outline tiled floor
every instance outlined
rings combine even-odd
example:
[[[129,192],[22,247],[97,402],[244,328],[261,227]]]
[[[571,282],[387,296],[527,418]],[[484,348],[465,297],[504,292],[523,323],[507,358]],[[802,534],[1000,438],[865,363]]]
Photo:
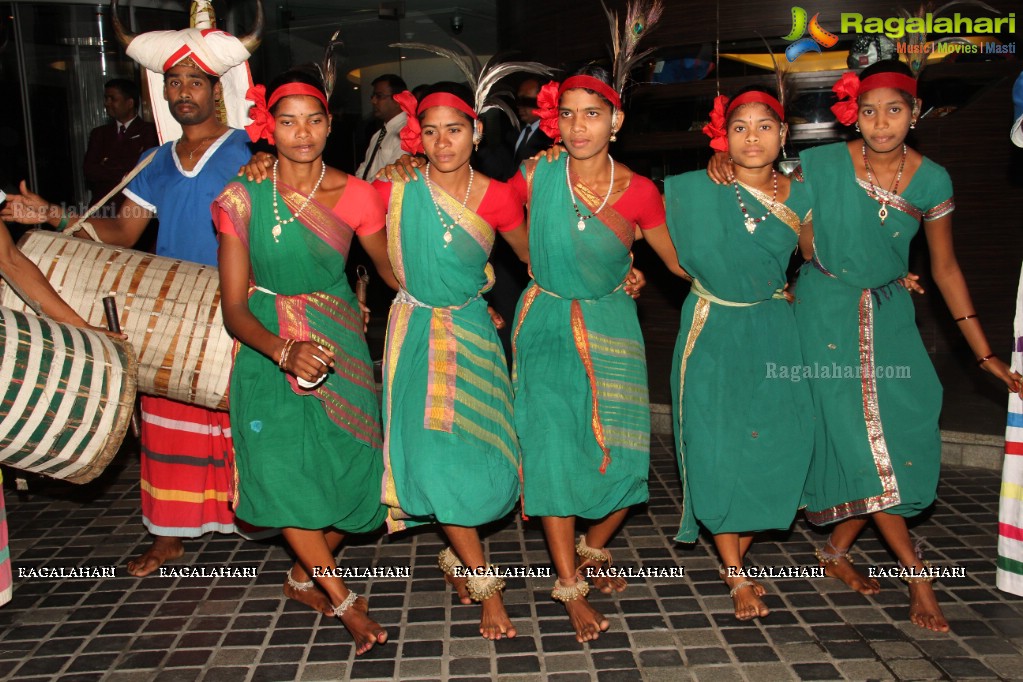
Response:
[[[1023,601],[993,589],[998,475],[975,469],[947,469],[943,474],[938,505],[916,531],[935,564],[964,567],[967,577],[940,582],[937,592],[953,628],[950,634],[928,633],[908,624],[906,588],[894,580],[882,580],[883,591],[875,597],[860,596],[827,579],[778,579],[769,581],[771,615],[755,623],[737,623],[706,538],[691,549],[671,542],[679,516],[679,488],[670,441],[655,435],[650,504],[636,511],[612,544],[617,566],[685,566],[686,578],[633,579],[623,596],[594,596],[593,603],[611,619],[611,630],[589,646],[576,644],[561,606],[549,600],[550,579],[510,579],[505,601],[520,633],[516,639],[491,643],[477,636],[478,607],[457,604],[434,564],[442,541],[430,529],[395,538],[365,537],[344,547],[340,565],[411,567],[411,579],[351,580],[357,590],[368,594],[375,618],[389,629],[390,642],[357,659],[342,625],[282,599],[280,586],[290,562],[282,546],[219,535],[187,543],[188,555],[174,566],[256,568],[257,578],[129,578],[123,564],[147,542],[138,517],[138,465],[130,458],[114,465],[98,483],[81,489],[36,479],[29,495],[6,490],[16,588],[14,600],[0,611],[0,676],[18,680],[282,680],[387,679],[618,680],[949,679],[1023,679]],[[502,565],[549,565],[538,522],[511,518],[488,529],[490,560]],[[755,561],[762,566],[809,566],[813,544],[824,537],[800,519],[792,532],[764,539],[754,548]],[[18,568],[116,566],[116,577],[96,579],[17,578]],[[891,557],[868,530],[857,552],[861,564],[892,567]]]

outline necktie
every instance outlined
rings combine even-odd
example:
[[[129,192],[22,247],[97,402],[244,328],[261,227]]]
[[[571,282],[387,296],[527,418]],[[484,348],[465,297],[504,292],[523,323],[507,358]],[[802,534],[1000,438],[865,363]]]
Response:
[[[383,140],[386,134],[386,128],[382,128],[377,136],[375,145],[370,155],[363,173],[362,180],[367,180],[376,155],[380,149]]]
[[[532,130],[530,126],[526,126],[521,132],[516,143],[514,152],[517,154],[522,146],[530,135],[531,130]]]
[[[119,141],[123,140],[126,132],[125,126],[122,124],[118,124],[117,137]]]

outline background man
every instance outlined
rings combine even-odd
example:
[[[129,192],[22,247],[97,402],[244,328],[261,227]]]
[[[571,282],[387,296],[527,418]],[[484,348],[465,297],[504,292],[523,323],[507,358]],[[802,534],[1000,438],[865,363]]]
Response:
[[[407,121],[407,116],[392,96],[408,89],[404,80],[394,74],[385,74],[372,81],[373,90],[370,100],[372,106],[374,118],[382,123],[382,128],[371,138],[363,162],[358,166],[355,175],[363,179],[372,180],[379,170],[397,160],[403,153],[399,133]]]
[[[86,181],[92,196],[92,202],[97,202],[116,186],[119,182],[137,163],[143,151],[159,144],[155,126],[138,116],[139,90],[135,83],[127,79],[115,78],[106,83],[104,89],[104,107],[111,121],[95,128],[91,131],[83,166]],[[107,203],[118,207],[123,200],[123,194],[119,193]]]

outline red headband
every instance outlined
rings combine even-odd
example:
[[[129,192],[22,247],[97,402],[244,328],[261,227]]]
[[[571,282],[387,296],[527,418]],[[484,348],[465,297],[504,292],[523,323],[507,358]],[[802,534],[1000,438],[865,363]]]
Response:
[[[560,84],[556,81],[552,81],[542,87],[537,97],[537,109],[532,110],[540,119],[539,127],[545,134],[556,142],[560,141],[561,137],[558,122],[558,109],[561,96],[566,91],[571,89],[582,88],[594,91],[602,95],[611,102],[613,107],[620,109],[621,101],[619,94],[611,87],[599,80],[590,76],[581,75],[570,77]]]
[[[861,81],[854,72],[845,72],[832,88],[839,101],[830,108],[838,121],[844,125],[852,125],[858,117],[858,95],[880,88],[891,88],[907,92],[914,98],[917,93],[917,83],[915,79],[900,73],[888,72],[874,74]]]
[[[325,94],[317,88],[308,84],[296,82],[292,82],[278,87],[272,94],[268,102],[265,97],[265,86],[257,85],[250,87],[246,94],[246,99],[254,103],[250,108],[249,115],[252,121],[246,128],[251,141],[255,142],[262,138],[267,140],[270,144],[275,144],[273,133],[275,129],[275,120],[269,109],[284,97],[295,95],[301,95],[314,97],[323,104],[325,110],[329,110],[328,104]]]
[[[457,109],[475,120],[479,117],[471,106],[458,97],[452,94],[443,92],[437,92],[426,96],[418,105],[416,112],[421,114],[431,107],[438,106],[445,106]]]
[[[319,100],[323,105],[325,110],[329,110],[328,102],[324,93],[319,89],[309,84],[298,82],[291,82],[283,85],[274,90],[267,102],[267,108],[270,109],[281,99],[288,96],[297,95],[311,96]]]
[[[767,93],[754,90],[750,90],[736,97],[729,103],[725,113],[726,120],[736,108],[745,104],[754,103],[758,103],[766,105],[776,113],[781,121],[785,121],[784,111],[780,102],[774,97]]]
[[[728,98],[722,95],[715,98],[713,108],[710,114],[710,122],[701,129],[711,139],[710,146],[715,151],[728,152],[727,131],[726,127],[729,115],[738,107],[750,103],[760,103],[769,107],[784,121],[784,111],[779,101],[769,94],[758,91],[749,91],[738,96],[730,102]]]
[[[435,106],[448,106],[466,114],[474,120],[478,119],[477,113],[465,102],[453,94],[441,92],[429,94],[419,103],[409,91],[403,91],[392,96],[407,117],[406,123],[399,133],[402,149],[409,154],[419,154],[425,151],[422,144],[421,125],[418,119],[418,115]]]
[[[621,99],[619,94],[610,86],[596,78],[585,75],[579,75],[570,77],[563,82],[560,86],[558,94],[560,100],[561,95],[567,90],[579,88],[587,89],[598,93],[602,95],[617,109],[621,109]]]

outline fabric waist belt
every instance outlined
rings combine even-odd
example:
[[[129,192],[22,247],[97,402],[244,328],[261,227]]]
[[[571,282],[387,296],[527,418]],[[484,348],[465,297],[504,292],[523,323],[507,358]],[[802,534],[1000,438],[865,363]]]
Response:
[[[611,295],[624,288],[627,280],[623,280],[617,287],[607,294],[591,299],[568,299],[554,292],[545,289],[538,284],[534,278],[533,285],[541,292],[547,295],[564,300],[596,301]]]
[[[695,295],[712,303],[729,307],[750,307],[765,302],[764,300],[751,302],[737,302],[725,300],[717,297],[704,288],[698,280],[694,280],[691,287],[691,292]],[[784,289],[778,289],[772,294],[771,298],[766,300],[785,300]]]
[[[434,306],[420,301],[404,288],[400,288],[393,302],[399,304],[403,304],[421,308],[449,310],[460,310],[465,308],[475,301],[481,298],[481,294],[477,294],[469,299],[463,304],[455,306]]]

